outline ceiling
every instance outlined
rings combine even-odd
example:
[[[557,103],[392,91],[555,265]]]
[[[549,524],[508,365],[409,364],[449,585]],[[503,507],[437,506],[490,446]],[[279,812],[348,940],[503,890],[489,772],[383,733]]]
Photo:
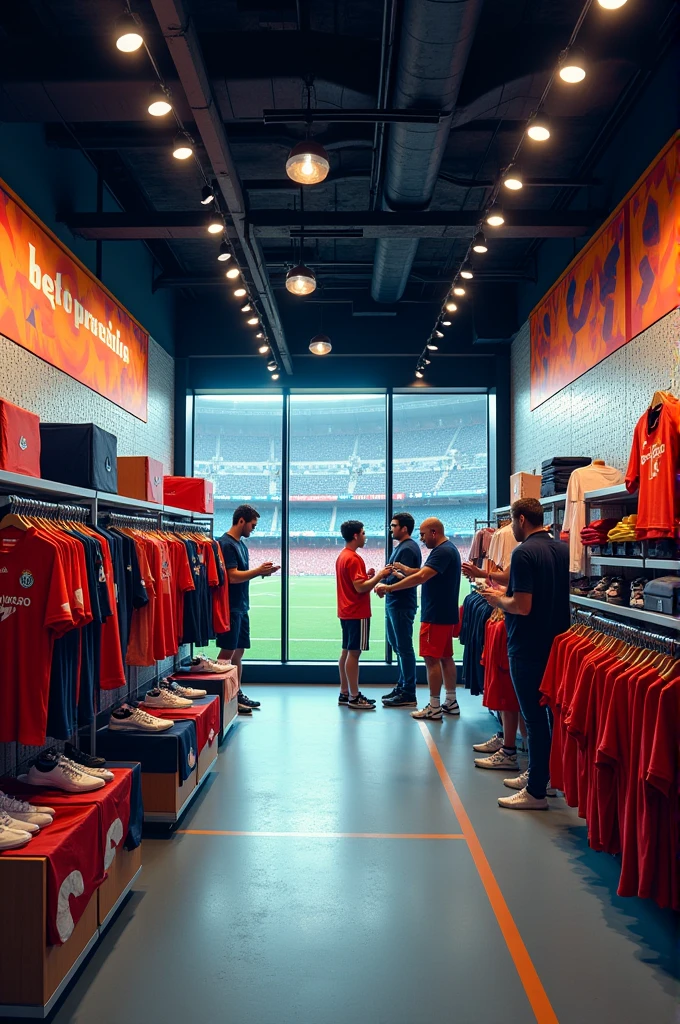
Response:
[[[113,26],[124,5],[109,0],[23,0],[0,11],[0,121],[42,122],[50,145],[83,149],[100,171],[126,215],[64,214],[73,231],[90,239],[140,238],[151,248],[157,264],[155,287],[173,289],[183,303],[226,302],[223,265],[216,261],[217,240],[205,233],[205,210],[198,202],[203,177],[223,183],[220,201],[239,262],[278,348],[297,351],[316,324],[331,333],[336,315],[397,314],[379,323],[403,326],[410,347],[421,349],[496,183],[513,152],[582,10],[583,0],[464,0],[456,5],[419,0],[197,0],[186,0],[183,11],[184,34],[177,32],[180,0],[131,0],[153,58],[170,89],[176,111],[195,140],[199,163],[174,161],[170,150],[175,124],[148,116],[145,103],[155,75],[145,51],[124,55],[115,48]],[[505,200],[506,226],[487,233],[489,252],[476,260],[476,286],[511,302],[514,284],[534,279],[539,249],[550,237],[584,239],[611,210],[610,182],[592,177],[610,134],[639,93],[675,26],[676,4],[670,0],[630,0],[621,10],[605,11],[594,1],[577,40],[588,56],[588,76],[583,86],[554,85],[544,107],[554,131],[550,142],[522,149],[522,173],[533,184]],[[326,182],[301,191],[284,173],[288,152],[308,131],[302,117],[286,114],[279,123],[265,123],[265,111],[302,110],[309,100],[305,82],[311,83],[312,137],[329,151],[331,170]],[[304,229],[304,261],[317,272],[318,290],[306,299],[291,298],[284,289],[285,271],[300,258],[300,229]],[[455,32],[437,34],[424,59],[407,57],[419,31],[431,31],[436,7],[464,10]],[[444,115],[440,123],[420,129],[380,120],[379,110],[407,109]],[[398,140],[431,147],[433,130],[440,136],[425,165],[432,182],[420,196],[416,156]],[[512,333],[512,317],[504,316],[496,333],[473,326],[470,336]],[[415,94],[404,80],[400,61],[420,77]],[[201,88],[214,101],[212,125],[201,101]],[[453,77],[440,98],[441,68]]]

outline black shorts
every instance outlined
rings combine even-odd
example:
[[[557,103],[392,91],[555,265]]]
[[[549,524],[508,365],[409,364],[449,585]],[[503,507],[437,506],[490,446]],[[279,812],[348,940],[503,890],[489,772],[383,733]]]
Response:
[[[248,612],[232,612],[230,616],[230,631],[216,634],[216,642],[218,647],[222,650],[226,650],[249,649],[251,645],[250,640],[250,629]]]
[[[370,618],[362,619],[347,619],[341,620],[342,634],[342,650],[354,650],[365,651],[369,650],[370,622]]]

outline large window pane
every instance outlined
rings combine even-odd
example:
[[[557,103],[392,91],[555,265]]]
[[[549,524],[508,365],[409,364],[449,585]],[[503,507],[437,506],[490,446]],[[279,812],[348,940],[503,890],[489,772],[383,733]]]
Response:
[[[336,660],[340,650],[340,629],[336,609],[335,561],[344,544],[340,532],[340,523],[351,518],[364,522],[368,542],[360,552],[368,567],[380,568],[385,562],[385,395],[292,395],[290,399],[290,509],[289,656],[291,660]],[[372,596],[373,611],[370,650],[362,656],[363,660],[383,661],[385,656],[384,605]]]
[[[247,542],[249,549],[251,567],[268,560],[281,565],[281,447],[283,400],[282,395],[262,396],[235,395],[231,396],[197,396],[195,400],[194,455],[194,474],[213,480],[215,496],[214,536],[219,537],[231,527],[233,510],[240,504],[246,502],[254,506],[260,514],[257,527]],[[281,580],[280,575],[253,580],[250,585],[251,648],[246,657],[257,660],[281,660]]]
[[[487,396],[416,393],[394,394],[393,402],[393,511],[409,511],[415,518],[417,535],[419,523],[429,515],[442,519],[447,535],[459,549],[463,560],[467,557],[474,532],[475,521],[488,518]],[[461,647],[456,643],[456,657],[462,657]],[[423,559],[429,553],[423,548]],[[463,583],[463,594],[468,591]]]

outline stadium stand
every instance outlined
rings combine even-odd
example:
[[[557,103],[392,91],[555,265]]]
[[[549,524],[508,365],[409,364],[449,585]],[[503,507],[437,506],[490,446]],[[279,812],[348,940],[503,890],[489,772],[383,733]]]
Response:
[[[394,491],[398,492],[411,493],[433,493],[439,480],[443,474],[443,470],[438,470],[423,472],[407,472],[399,469],[395,466],[393,478]]]
[[[350,477],[348,472],[333,474],[318,474],[310,475],[296,474],[293,468],[290,478],[290,495],[335,495],[348,493]]]
[[[321,536],[329,536],[332,511],[332,505],[325,508],[301,508],[291,507],[289,517],[289,529],[292,534],[298,532],[312,532]]]
[[[354,492],[356,494],[385,494],[386,479],[384,472],[378,473],[371,473],[365,472],[359,474],[357,480]]]
[[[353,453],[356,442],[356,433],[344,433],[318,434],[301,436],[293,434],[290,444],[290,455],[291,463],[306,462],[347,461]]]

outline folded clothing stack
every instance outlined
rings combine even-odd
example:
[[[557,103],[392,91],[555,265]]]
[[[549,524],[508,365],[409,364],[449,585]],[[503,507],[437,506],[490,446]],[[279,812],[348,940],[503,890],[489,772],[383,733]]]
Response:
[[[609,540],[615,542],[636,541],[636,532],[637,514],[632,514],[625,517],[611,528],[607,535]]]
[[[596,520],[585,526],[581,531],[581,541],[584,546],[589,546],[606,544],[608,540],[609,531],[616,527],[618,521],[612,518]]]
[[[590,465],[592,460],[588,457],[554,457],[542,463],[542,474],[541,497],[548,497],[566,492],[570,476],[574,469]]]

